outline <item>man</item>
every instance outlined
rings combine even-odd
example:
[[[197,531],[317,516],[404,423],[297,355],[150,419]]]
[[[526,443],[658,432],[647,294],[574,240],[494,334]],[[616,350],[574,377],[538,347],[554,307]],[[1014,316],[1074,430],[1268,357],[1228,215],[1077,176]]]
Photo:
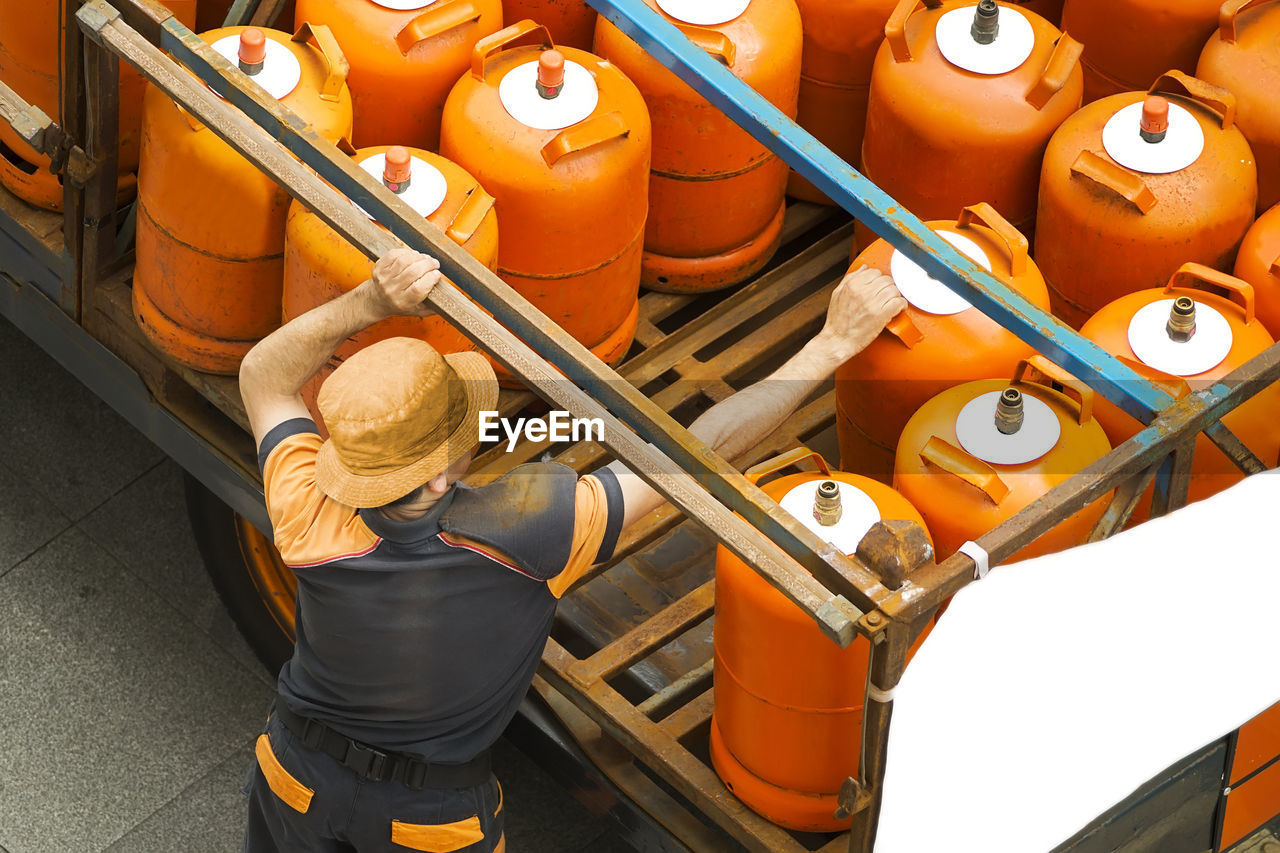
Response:
[[[488,750],[510,721],[536,670],[558,598],[594,564],[609,559],[621,530],[663,503],[660,495],[617,462],[583,478],[555,462],[526,465],[482,489],[454,485],[466,472],[479,437],[479,412],[496,408],[498,388],[488,361],[475,352],[441,356],[423,342],[399,337],[370,346],[349,359],[324,382],[317,403],[331,437],[323,442],[298,392],[345,338],[387,316],[430,314],[424,300],[440,277],[435,259],[398,249],[376,262],[370,281],[285,325],[254,347],[241,366],[240,387],[256,441],[276,543],[298,580],[295,654],[279,673],[279,696],[256,750],[245,851],[504,851],[501,789],[490,771]],[[824,329],[771,376],[710,408],[690,430],[725,457],[736,458],[770,433],[839,365],[863,349],[905,305],[890,278],[860,269],[835,288]]]

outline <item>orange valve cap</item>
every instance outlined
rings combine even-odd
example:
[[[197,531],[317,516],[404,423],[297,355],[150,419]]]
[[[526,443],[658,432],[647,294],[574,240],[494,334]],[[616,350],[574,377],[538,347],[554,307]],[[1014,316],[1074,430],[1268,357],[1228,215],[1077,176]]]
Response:
[[[555,98],[560,94],[563,84],[565,75],[563,54],[554,48],[541,52],[538,60],[537,81],[537,89],[541,97],[545,99]]]
[[[392,146],[385,154],[385,161],[383,177],[384,184],[395,193],[403,192],[409,185],[411,178],[411,157],[408,149],[403,146]]]
[[[1169,103],[1166,98],[1156,95],[1148,95],[1144,101],[1140,123],[1140,133],[1143,139],[1150,143],[1156,143],[1162,141],[1165,137],[1168,129]]]
[[[262,69],[266,56],[266,37],[261,29],[251,27],[243,30],[240,36],[240,43],[238,51],[238,63],[241,70],[248,74],[256,74]]]

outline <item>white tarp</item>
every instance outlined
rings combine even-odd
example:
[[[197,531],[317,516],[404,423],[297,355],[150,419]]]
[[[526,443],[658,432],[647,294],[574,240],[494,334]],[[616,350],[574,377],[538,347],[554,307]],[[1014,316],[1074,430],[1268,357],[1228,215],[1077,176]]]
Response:
[[[1033,853],[1051,850],[1175,762],[1228,733],[1280,699],[1280,471],[1252,476],[1221,494],[1098,543],[1001,568],[958,593],[906,671],[895,697],[876,853],[918,853],[945,848],[950,853]]]

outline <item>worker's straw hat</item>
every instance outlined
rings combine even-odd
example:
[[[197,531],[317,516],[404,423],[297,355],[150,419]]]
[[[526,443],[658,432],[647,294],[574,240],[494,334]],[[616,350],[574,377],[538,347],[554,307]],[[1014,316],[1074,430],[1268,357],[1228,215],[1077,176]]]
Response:
[[[318,406],[330,436],[321,447],[316,458],[316,483],[325,494],[344,504],[356,508],[382,506],[404,496],[443,471],[479,443],[479,412],[495,408],[499,390],[493,369],[481,354],[469,352],[442,355],[422,340],[400,337],[377,342],[347,359],[324,382],[318,396]]]

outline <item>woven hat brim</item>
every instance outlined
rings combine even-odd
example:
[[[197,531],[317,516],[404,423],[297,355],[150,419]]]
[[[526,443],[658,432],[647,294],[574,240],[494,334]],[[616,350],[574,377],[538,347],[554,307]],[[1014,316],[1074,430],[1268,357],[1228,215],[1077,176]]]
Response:
[[[457,428],[439,445],[420,458],[398,469],[373,475],[363,474],[348,468],[340,459],[331,439],[325,441],[317,453],[315,474],[317,485],[323,493],[346,506],[364,508],[383,506],[407,494],[443,471],[479,442],[479,412],[496,410],[499,390],[495,374],[488,360],[478,352],[461,352],[443,356],[463,383],[467,401],[466,410]]]

